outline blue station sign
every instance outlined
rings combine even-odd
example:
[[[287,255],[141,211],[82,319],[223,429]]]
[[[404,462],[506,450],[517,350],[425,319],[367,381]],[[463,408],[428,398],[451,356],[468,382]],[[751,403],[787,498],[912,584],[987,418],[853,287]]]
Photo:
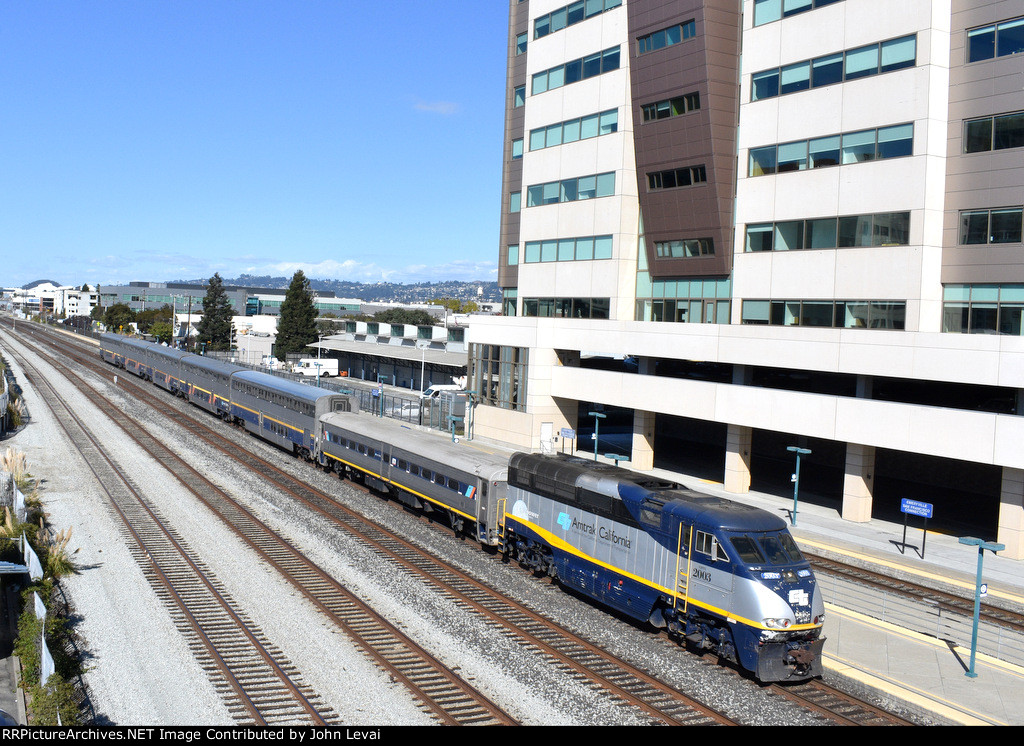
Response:
[[[906,514],[929,518],[933,517],[933,504],[904,498],[901,501],[901,512]]]

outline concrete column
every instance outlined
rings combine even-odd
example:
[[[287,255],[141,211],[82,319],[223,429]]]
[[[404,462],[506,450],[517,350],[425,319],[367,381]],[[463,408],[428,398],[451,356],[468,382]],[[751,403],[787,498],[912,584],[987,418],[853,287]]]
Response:
[[[654,448],[655,413],[641,410],[634,410],[634,418],[632,444],[631,465],[634,469],[643,470],[652,470],[654,466],[653,452]]]
[[[751,458],[752,428],[729,424],[727,432],[726,453],[724,483],[724,487],[727,491],[740,494],[749,492],[751,480],[750,464]]]
[[[1005,545],[1006,549],[1000,555],[1020,560],[1024,558],[1024,470],[1008,467],[1002,467],[1002,482],[997,541]]]
[[[858,522],[870,521],[872,508],[875,464],[875,447],[852,443],[848,443],[847,448],[842,509],[842,519]]]

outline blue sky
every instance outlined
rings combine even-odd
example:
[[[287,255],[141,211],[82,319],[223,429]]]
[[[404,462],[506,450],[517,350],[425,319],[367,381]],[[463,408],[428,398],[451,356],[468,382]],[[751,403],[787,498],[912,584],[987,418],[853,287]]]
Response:
[[[366,3],[341,0],[13,0],[0,9],[0,286],[17,286],[42,278],[70,284],[232,277],[245,273],[289,276],[300,267],[308,276],[366,282],[496,278],[508,6],[501,0]]]

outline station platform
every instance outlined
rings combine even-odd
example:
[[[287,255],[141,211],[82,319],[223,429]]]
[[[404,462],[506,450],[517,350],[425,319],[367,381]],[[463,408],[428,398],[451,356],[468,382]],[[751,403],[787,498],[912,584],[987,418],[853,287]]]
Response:
[[[853,610],[826,606],[825,670],[907,703],[912,709],[934,715],[938,722],[963,725],[1024,725],[1024,668],[977,653],[974,668],[977,677],[968,677],[971,639],[947,641],[882,622]],[[977,572],[978,548],[960,544],[957,536],[930,531],[925,536],[921,519],[910,519],[904,542],[904,525],[872,519],[866,523],[843,521],[835,509],[799,500],[796,526],[789,527],[799,545],[809,552],[850,558],[857,564],[892,575],[909,576],[924,586],[961,589],[964,598],[974,600]],[[1024,561],[1012,560],[985,550],[982,581],[988,585],[988,598],[999,598],[1013,608],[1024,606]],[[739,495],[726,492],[721,484],[660,471],[660,475],[695,489],[760,507],[784,518],[790,525],[793,499],[753,492]]]

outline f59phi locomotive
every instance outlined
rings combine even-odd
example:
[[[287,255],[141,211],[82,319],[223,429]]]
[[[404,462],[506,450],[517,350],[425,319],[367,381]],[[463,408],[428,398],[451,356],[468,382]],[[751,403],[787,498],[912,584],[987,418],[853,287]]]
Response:
[[[762,681],[798,681],[822,674],[824,605],[814,575],[782,519],[763,510],[642,476],[636,472],[571,456],[489,451],[465,446],[385,419],[358,414],[350,397],[149,343],[109,334],[101,336],[102,359],[159,385],[279,446],[435,516],[538,573],[546,573],[569,588],[634,619],[665,630],[676,639],[734,662]]]

